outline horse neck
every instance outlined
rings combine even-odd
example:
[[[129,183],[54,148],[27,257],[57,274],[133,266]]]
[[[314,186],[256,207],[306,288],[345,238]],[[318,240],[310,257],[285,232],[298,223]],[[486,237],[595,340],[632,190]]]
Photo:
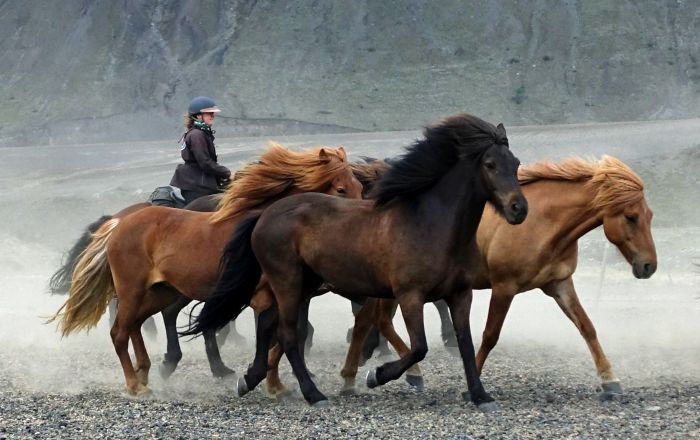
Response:
[[[469,248],[465,245],[473,241],[487,200],[486,195],[476,173],[476,165],[470,161],[460,161],[434,185],[422,194],[419,200],[416,215],[421,223],[437,225],[438,231],[449,235],[447,239],[453,250],[462,253]]]
[[[544,197],[547,203],[542,209],[547,212],[547,216],[558,226],[550,229],[553,233],[550,239],[551,246],[562,251],[575,244],[579,238],[602,224],[602,220],[600,219],[596,210],[591,207],[591,202],[596,194],[586,186],[584,182],[567,182],[558,193],[561,197]],[[550,181],[561,188],[563,182]]]

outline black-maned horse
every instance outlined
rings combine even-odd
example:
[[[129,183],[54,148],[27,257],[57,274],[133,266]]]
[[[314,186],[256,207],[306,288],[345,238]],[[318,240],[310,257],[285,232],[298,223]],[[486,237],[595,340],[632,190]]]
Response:
[[[399,360],[386,363],[367,374],[367,386],[374,387],[398,378],[411,366],[424,358],[427,352],[423,318],[423,304],[443,298],[447,301],[453,317],[471,400],[483,410],[493,409],[495,402],[482,386],[476,366],[469,321],[471,301],[470,271],[478,254],[474,237],[485,205],[489,200],[511,224],[521,223],[527,215],[527,204],[517,180],[518,159],[509,150],[505,130],[471,115],[457,114],[425,129],[425,138],[416,142],[379,182],[374,200],[346,200],[316,195],[300,195],[272,204],[260,216],[252,216],[239,224],[222,257],[220,278],[215,290],[186,334],[195,334],[222,327],[248,306],[263,271],[271,285],[277,305],[262,313],[258,318],[255,361],[238,383],[239,396],[245,394],[266,377],[268,348],[278,326],[281,342],[305,398],[311,405],[327,405],[327,400],[312,381],[299,348],[297,330],[298,311],[307,297],[325,281],[331,285],[335,293],[397,299],[412,343],[410,352]]]

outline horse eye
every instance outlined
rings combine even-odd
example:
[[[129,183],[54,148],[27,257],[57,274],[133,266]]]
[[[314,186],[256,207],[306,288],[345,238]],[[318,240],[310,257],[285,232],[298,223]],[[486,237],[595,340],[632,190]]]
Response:
[[[628,222],[633,224],[636,223],[637,219],[637,216],[635,215],[625,215],[625,217]]]
[[[344,188],[337,188],[336,191],[339,194],[345,194],[346,192]]]
[[[487,169],[492,170],[496,168],[496,166],[494,162],[488,161],[484,163],[484,165]]]

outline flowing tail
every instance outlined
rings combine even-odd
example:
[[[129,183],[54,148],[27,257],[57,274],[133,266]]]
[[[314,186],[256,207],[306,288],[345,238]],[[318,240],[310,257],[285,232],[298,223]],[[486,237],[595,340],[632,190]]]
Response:
[[[90,243],[93,235],[104,223],[113,217],[109,215],[104,215],[94,222],[88,225],[87,229],[69,251],[63,257],[62,265],[51,277],[49,283],[49,292],[52,294],[68,294],[71,284],[71,277],[74,271],[79,258]]]
[[[204,304],[200,314],[195,318],[191,317],[189,327],[180,335],[196,335],[209,331],[220,329],[234,319],[249,305],[262,274],[261,268],[251,246],[251,236],[260,216],[259,214],[241,220],[232,237],[227,245],[220,260],[218,283]]]
[[[69,293],[69,298],[53,317],[48,322],[59,319],[62,336],[66,336],[75,331],[96,326],[115,293],[113,281],[107,257],[107,244],[112,233],[120,219],[109,219],[94,234],[91,242],[82,253],[75,266]]]

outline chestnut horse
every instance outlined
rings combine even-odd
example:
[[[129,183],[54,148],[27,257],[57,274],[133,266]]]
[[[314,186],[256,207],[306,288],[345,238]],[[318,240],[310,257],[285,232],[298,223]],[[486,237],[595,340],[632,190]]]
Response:
[[[239,395],[245,394],[265,378],[268,367],[268,349],[279,320],[279,338],[306,400],[313,405],[325,406],[329,402],[312,381],[299,349],[297,331],[298,310],[306,298],[326,280],[337,293],[398,299],[411,339],[411,352],[397,361],[384,364],[368,376],[368,386],[373,387],[398,378],[411,366],[423,359],[427,351],[422,310],[425,302],[446,298],[455,319],[462,359],[473,402],[483,410],[491,410],[496,404],[483,387],[477,373],[469,325],[469,311],[471,303],[470,268],[478,255],[475,233],[486,202],[490,200],[511,224],[521,223],[527,215],[527,204],[517,180],[518,161],[510,151],[503,125],[496,127],[474,116],[460,113],[424,130],[425,138],[416,142],[379,182],[374,201],[340,199],[318,194],[297,195],[272,204],[261,215],[251,216],[241,222],[222,259],[222,272],[216,288],[188,333],[208,331],[224,325],[249,304],[261,273],[265,273],[277,305],[260,314],[257,326],[257,348],[254,362],[238,383]]]
[[[474,289],[493,289],[481,346],[476,357],[477,367],[480,372],[489,353],[495,346],[511,302],[516,294],[538,288],[555,300],[564,313],[576,326],[588,345],[602,383],[601,399],[607,399],[623,393],[622,388],[597,338],[596,330],[578,299],[572,277],[577,265],[577,241],[585,234],[601,225],[608,240],[615,245],[630,264],[635,278],[649,278],[656,271],[657,263],[655,247],[651,232],[652,211],[646,204],[642,179],[624,163],[610,156],[603,156],[598,163],[571,158],[555,164],[547,162],[519,167],[519,178],[529,205],[529,216],[519,227],[510,227],[491,209],[487,208],[477,231],[477,240],[481,257],[473,282]],[[373,323],[383,331],[392,331],[393,301],[371,299],[366,302],[356,318],[352,341],[341,374],[345,381],[343,389],[347,392],[354,388],[362,341]],[[401,343],[400,355],[409,350]]]
[[[343,148],[317,148],[301,152],[293,152],[275,144],[261,156],[259,161],[246,166],[226,191],[216,213],[198,212],[154,206],[143,208],[123,218],[111,219],[98,229],[92,241],[78,262],[73,275],[68,299],[53,319],[60,318],[60,328],[64,336],[81,329],[95,326],[114,295],[118,298],[116,319],[111,331],[112,339],[123,369],[129,394],[140,395],[150,392],[147,387],[150,362],[141,333],[141,325],[145,319],[177,300],[182,295],[204,301],[216,281],[219,260],[231,233],[245,213],[265,206],[289,195],[312,191],[361,198],[361,186],[350,170]],[[129,338],[133,344],[137,365],[135,370],[128,352]]]
[[[122,209],[113,215],[104,215],[89,225],[81,236],[65,255],[61,266],[51,278],[49,284],[50,292],[54,294],[67,294],[70,288],[71,276],[81,254],[89,244],[95,231],[107,221],[113,218],[121,218],[133,212],[152,205],[148,203],[138,203]],[[193,299],[182,295],[179,299],[161,311],[166,332],[167,350],[159,369],[161,376],[166,379],[175,371],[182,355],[177,332],[177,316]],[[234,372],[222,362],[218,344],[225,340],[231,329],[236,333],[234,320],[230,325],[223,327],[216,338],[210,332],[204,335],[205,348],[211,371],[215,377],[224,377]],[[353,173],[363,187],[362,193],[365,198],[374,184],[389,166],[386,162],[365,157],[363,161],[350,164]],[[223,195],[219,194],[201,197],[188,204],[184,209],[205,212],[215,212]],[[268,389],[272,395],[282,394],[285,390],[278,378],[277,370],[271,370],[268,385],[272,383],[279,384]],[[276,347],[271,359],[275,366],[279,361],[281,351]],[[304,336],[313,330],[307,321],[308,328],[300,327],[307,344],[311,341]],[[110,303],[110,317],[113,324],[113,309],[117,309],[115,303]],[[148,331],[150,327],[146,326],[153,320],[148,319],[144,324],[144,330]],[[416,376],[406,376],[409,381]],[[236,174],[234,180],[241,175]],[[234,333],[240,338],[240,334]],[[416,367],[415,371],[421,371]]]

